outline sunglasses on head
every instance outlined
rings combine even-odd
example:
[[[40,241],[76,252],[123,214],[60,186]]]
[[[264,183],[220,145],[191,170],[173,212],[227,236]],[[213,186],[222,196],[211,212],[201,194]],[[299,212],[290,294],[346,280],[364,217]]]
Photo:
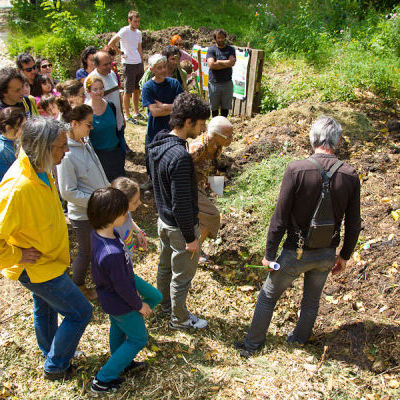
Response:
[[[28,72],[32,72],[30,71],[35,70],[38,68],[35,64],[33,67],[31,67],[23,69],[23,71]]]
[[[45,64],[40,67],[43,69],[52,68],[52,64],[50,62],[49,64]]]

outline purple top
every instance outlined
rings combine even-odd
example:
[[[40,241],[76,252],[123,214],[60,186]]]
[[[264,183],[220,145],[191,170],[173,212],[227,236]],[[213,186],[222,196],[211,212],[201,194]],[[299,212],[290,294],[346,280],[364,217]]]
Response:
[[[100,236],[94,229],[91,234],[91,251],[92,273],[93,280],[96,286],[98,297],[98,301],[105,312],[112,315],[122,315],[134,311],[139,311],[142,306],[142,301],[137,292],[135,285],[133,267],[129,254],[125,249],[124,244],[116,231],[116,239],[105,238]]]

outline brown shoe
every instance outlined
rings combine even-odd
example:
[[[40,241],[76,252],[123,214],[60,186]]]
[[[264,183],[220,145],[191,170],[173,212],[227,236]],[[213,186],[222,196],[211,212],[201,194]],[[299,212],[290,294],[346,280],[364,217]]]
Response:
[[[93,301],[97,299],[97,294],[96,290],[91,288],[88,288],[84,285],[80,285],[79,288],[83,294],[89,301]]]

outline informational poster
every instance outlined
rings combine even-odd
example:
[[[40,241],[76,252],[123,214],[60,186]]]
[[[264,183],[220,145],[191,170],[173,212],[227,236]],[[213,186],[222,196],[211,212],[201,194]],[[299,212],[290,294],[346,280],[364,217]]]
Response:
[[[207,62],[206,56],[208,48],[209,47],[202,47],[194,44],[192,52],[192,55],[197,61],[198,57],[197,51],[201,49],[201,66],[202,74],[203,86],[203,90],[209,91],[208,90],[209,72],[209,68]],[[199,68],[197,71],[197,78],[199,82]]]
[[[248,50],[236,48],[236,62],[233,68],[232,78],[233,84],[234,97],[240,100],[244,100],[246,97],[247,75],[249,60],[250,59]]]
[[[235,97],[243,101],[246,97],[247,77],[247,73],[250,56],[248,50],[235,48],[236,52],[236,62],[233,68],[232,78],[233,82],[234,90],[234,97]],[[197,50],[201,50],[201,65],[203,85],[203,90],[208,91],[209,72],[209,68],[207,62],[206,56],[208,48],[195,45],[194,44],[192,52],[192,56],[197,59]],[[199,69],[197,72],[199,81]]]

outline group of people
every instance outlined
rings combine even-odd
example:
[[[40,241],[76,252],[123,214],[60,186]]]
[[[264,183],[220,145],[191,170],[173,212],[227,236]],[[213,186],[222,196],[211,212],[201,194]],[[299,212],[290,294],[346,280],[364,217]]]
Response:
[[[124,165],[127,148],[124,136],[125,123],[139,119],[140,83],[144,76],[139,13],[130,10],[128,17],[129,25],[121,29],[110,41],[106,50],[85,49],[76,79],[58,85],[52,77],[51,64],[46,58],[36,62],[25,54],[18,57],[17,68],[0,69],[0,268],[6,277],[18,281],[32,292],[34,304],[34,326],[38,344],[45,359],[44,377],[51,380],[70,378],[74,372],[71,362],[81,337],[92,316],[91,301],[96,299],[110,319],[110,358],[93,379],[91,391],[100,393],[118,390],[124,379],[122,375],[145,368],[147,363],[135,361],[136,354],[147,344],[147,333],[144,320],[158,304],[171,329],[205,329],[208,322],[187,310],[186,299],[201,256],[201,245],[207,237],[216,238],[221,216],[207,194],[207,175],[212,163],[232,141],[233,127],[227,116],[232,98],[231,69],[235,62],[234,49],[225,44],[226,34],[222,29],[215,32],[216,46],[210,47],[207,58],[211,70],[210,105],[195,94],[184,91],[186,79],[179,66],[180,57],[198,67],[188,54],[178,47],[183,40],[175,35],[162,53],[149,57],[148,77],[142,88],[142,105],[148,109],[148,125],[146,137],[146,165],[158,213],[157,229],[160,240],[160,256],[157,275],[157,289],[134,273],[132,255],[136,247],[147,248],[146,233],[133,221],[131,213],[140,206],[140,186],[126,176]],[[343,271],[356,243],[360,229],[360,184],[355,170],[347,164],[339,165],[330,183],[336,231],[327,247],[320,249],[308,248],[304,240],[321,188],[321,174],[315,162],[325,171],[338,161],[334,154],[340,138],[341,126],[333,118],[323,116],[312,125],[310,137],[314,161],[302,160],[290,163],[285,173],[277,205],[269,227],[264,265],[268,271],[270,262],[277,260],[281,269],[271,271],[260,293],[250,330],[243,341],[236,343],[242,356],[249,357],[263,345],[276,302],[293,280],[304,272],[305,286],[299,322],[288,340],[305,344],[311,333],[318,311],[320,296],[328,274]],[[79,252],[72,263],[72,280],[66,271],[70,263],[68,234],[61,199],[67,202],[67,214],[77,238]],[[40,69],[47,71],[44,85],[52,91],[41,96],[39,103],[24,90],[24,84],[33,85]],[[125,86],[122,96],[118,77],[113,70],[111,50],[122,54]],[[336,255],[343,218],[345,227],[342,250]],[[96,290],[85,286],[89,264]],[[276,252],[285,233],[287,237],[278,259]],[[48,114],[40,117],[37,106]],[[58,313],[65,318],[58,326]],[[132,99],[134,115],[129,114]]]

